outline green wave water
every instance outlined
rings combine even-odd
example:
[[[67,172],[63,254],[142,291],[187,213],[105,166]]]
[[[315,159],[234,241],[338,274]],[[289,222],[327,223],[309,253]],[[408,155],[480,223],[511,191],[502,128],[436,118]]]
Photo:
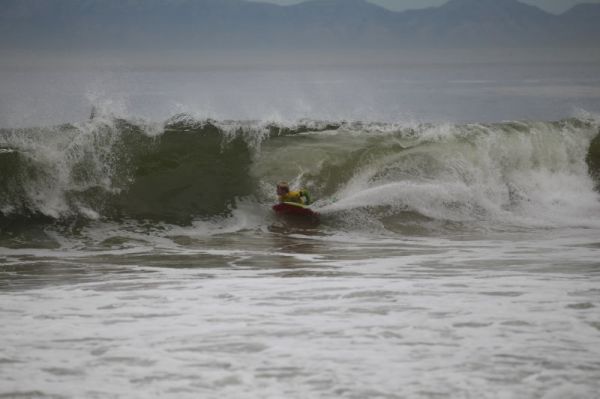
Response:
[[[162,124],[149,124],[139,121],[101,117],[82,123],[48,127],[0,130],[0,214],[5,231],[22,221],[40,220],[46,223],[83,223],[87,220],[133,220],[187,225],[198,219],[230,216],[241,202],[252,202],[257,207],[268,207],[274,200],[274,183],[283,179],[307,188],[320,200],[316,205],[324,215],[333,214],[341,221],[355,219],[386,227],[433,221],[449,222],[543,220],[542,209],[555,218],[585,218],[585,213],[597,206],[600,163],[598,123],[591,119],[576,118],[553,122],[511,122],[492,124],[387,124],[383,123],[304,121],[289,125],[257,121],[228,121],[198,120],[179,114]]]

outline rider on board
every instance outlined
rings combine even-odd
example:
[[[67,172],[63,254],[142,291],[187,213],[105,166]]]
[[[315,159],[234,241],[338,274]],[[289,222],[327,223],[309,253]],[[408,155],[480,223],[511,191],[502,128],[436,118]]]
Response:
[[[302,189],[295,191],[290,191],[289,184],[284,181],[277,183],[277,191],[278,199],[279,203],[288,202],[295,203],[303,205],[310,205],[312,201],[309,194],[307,190]]]

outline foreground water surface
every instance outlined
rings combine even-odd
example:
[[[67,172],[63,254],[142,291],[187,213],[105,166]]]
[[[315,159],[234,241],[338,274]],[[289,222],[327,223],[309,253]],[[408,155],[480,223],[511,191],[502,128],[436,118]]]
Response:
[[[246,232],[207,238],[181,235],[156,242],[142,236],[100,243],[105,248],[33,251],[20,249],[3,250],[1,283],[2,348],[0,354],[4,396],[11,397],[136,397],[172,395],[180,397],[288,397],[558,397],[590,398],[598,391],[600,327],[600,276],[598,272],[598,230],[547,231],[481,237],[356,240],[346,237],[325,237],[292,232]]]

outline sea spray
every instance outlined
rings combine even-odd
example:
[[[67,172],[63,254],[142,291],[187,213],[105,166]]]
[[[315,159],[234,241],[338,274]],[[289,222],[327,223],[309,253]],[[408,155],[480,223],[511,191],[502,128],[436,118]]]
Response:
[[[294,124],[282,124],[266,121],[230,121],[198,120],[186,115],[178,115],[159,125],[109,117],[99,117],[83,123],[27,129],[5,129],[0,131],[0,162],[3,172],[0,178],[0,210],[3,218],[43,217],[56,221],[77,219],[136,220],[184,224],[239,214],[269,207],[274,199],[274,182],[284,179],[309,188],[315,196],[326,225],[353,228],[369,225],[400,232],[407,225],[423,225],[431,222],[469,224],[564,225],[586,223],[587,215],[598,209],[598,195],[592,177],[598,156],[595,146],[598,127],[594,119],[576,118],[553,122],[511,122],[492,124],[396,124],[357,122],[300,121]],[[349,219],[358,221],[355,227],[347,226]],[[240,200],[247,205],[238,210]]]

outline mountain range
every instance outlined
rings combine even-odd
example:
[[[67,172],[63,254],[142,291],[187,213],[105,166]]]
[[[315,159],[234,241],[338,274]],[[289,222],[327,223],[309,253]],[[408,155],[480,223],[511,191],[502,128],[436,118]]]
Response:
[[[362,0],[313,0],[289,6],[239,0],[2,0],[0,7],[0,51],[61,51],[72,52],[113,50],[154,52],[166,49],[191,52],[210,50],[293,50],[436,48],[444,47],[463,48],[496,47],[514,48],[543,47],[598,47],[600,42],[600,4],[580,4],[558,16],[515,0],[451,0],[442,6],[401,12],[394,12]]]

